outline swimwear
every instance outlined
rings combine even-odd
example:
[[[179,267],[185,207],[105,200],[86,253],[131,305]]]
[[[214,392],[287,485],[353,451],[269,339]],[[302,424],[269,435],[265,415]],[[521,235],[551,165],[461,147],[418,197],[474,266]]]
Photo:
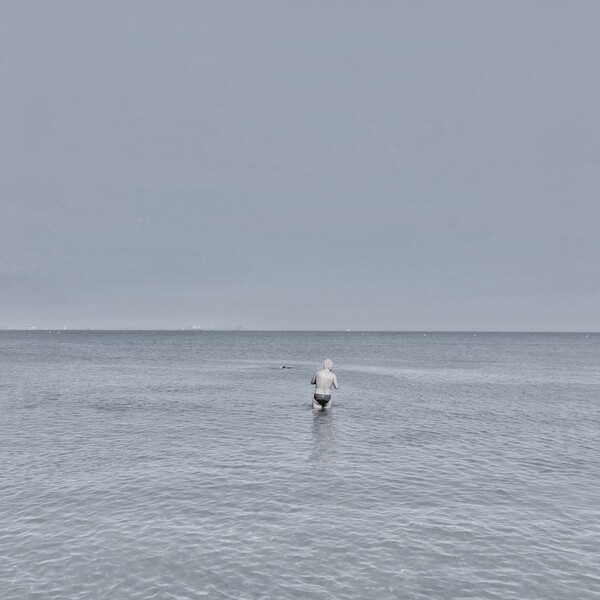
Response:
[[[315,401],[322,407],[324,407],[331,399],[331,395],[321,394],[314,393],[314,397]]]

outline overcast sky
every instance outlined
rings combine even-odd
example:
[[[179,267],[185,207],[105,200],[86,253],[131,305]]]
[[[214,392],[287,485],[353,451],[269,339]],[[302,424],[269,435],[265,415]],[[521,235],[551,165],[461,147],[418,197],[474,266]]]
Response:
[[[600,331],[600,3],[594,0],[282,1],[2,0],[0,8],[0,326],[121,328],[236,327],[251,329],[526,330]]]

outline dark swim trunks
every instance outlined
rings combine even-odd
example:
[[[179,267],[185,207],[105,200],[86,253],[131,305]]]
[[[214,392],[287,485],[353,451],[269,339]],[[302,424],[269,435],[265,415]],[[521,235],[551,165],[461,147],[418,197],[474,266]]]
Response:
[[[331,399],[331,395],[319,394],[314,393],[314,397],[315,401],[321,406],[324,407]]]

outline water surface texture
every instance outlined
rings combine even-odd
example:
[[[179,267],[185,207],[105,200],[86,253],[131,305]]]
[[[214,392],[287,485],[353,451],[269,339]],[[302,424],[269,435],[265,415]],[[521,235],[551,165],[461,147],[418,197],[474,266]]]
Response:
[[[494,599],[596,599],[600,597],[600,334],[522,334],[226,332],[0,332],[0,596],[1,600],[261,598]],[[312,412],[310,377],[325,357],[331,357],[341,387],[329,412]]]

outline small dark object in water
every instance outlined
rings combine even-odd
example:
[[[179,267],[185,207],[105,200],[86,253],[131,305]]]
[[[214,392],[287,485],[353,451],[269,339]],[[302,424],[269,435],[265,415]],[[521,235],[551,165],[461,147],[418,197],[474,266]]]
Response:
[[[290,369],[293,367],[287,366],[283,365],[285,366],[280,367],[283,369]]]

